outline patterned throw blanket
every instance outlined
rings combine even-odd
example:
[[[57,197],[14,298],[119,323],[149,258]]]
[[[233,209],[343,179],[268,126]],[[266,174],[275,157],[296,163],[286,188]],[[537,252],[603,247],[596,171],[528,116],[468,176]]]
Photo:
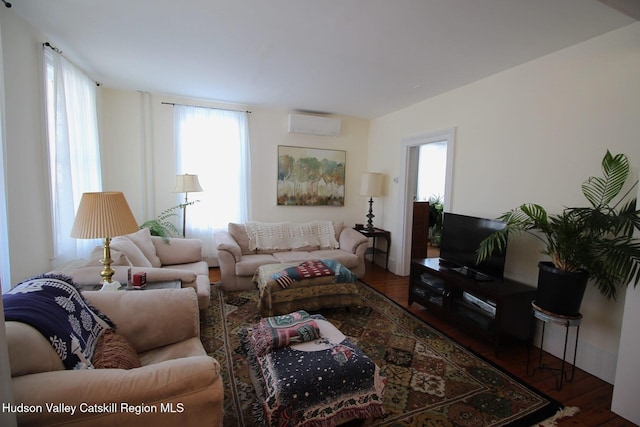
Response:
[[[86,301],[74,284],[71,278],[63,275],[43,275],[22,282],[3,295],[5,320],[25,323],[37,329],[51,344],[60,357],[66,369],[79,369],[94,368],[91,361],[97,340],[107,329],[115,329],[115,325],[109,319],[94,308]]]
[[[386,379],[374,362],[346,337],[338,332],[322,315],[311,315],[321,327],[331,329],[341,336],[322,337],[311,342],[278,348],[262,356],[255,354],[248,343],[248,329],[240,329],[239,336],[248,357],[251,376],[258,398],[262,403],[264,426],[330,427],[357,418],[379,417],[384,415],[383,398]]]
[[[287,268],[279,272],[275,273],[271,276],[278,284],[284,288],[296,281],[318,277],[332,276],[335,275],[334,271],[327,266],[323,261],[317,260],[312,261],[307,261],[295,266]]]
[[[263,356],[275,349],[287,346],[291,344],[313,341],[320,338],[320,332],[315,320],[311,319],[309,314],[305,310],[300,310],[290,314],[264,318],[250,329],[247,334],[246,342],[256,356]]]
[[[339,245],[335,237],[335,229],[331,221],[316,221],[305,223],[292,223],[288,222],[280,223],[266,223],[249,221],[245,225],[249,240],[249,249],[253,251],[257,249],[266,250],[288,250],[305,247],[338,248]]]

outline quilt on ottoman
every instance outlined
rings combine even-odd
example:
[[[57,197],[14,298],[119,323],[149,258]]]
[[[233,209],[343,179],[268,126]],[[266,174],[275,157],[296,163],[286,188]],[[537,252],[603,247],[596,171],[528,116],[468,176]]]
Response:
[[[334,260],[320,260],[332,273],[326,274],[324,269],[317,269],[322,272],[315,276],[296,275],[294,272],[310,262],[300,262],[271,264],[260,266],[255,273],[253,280],[257,285],[260,293],[258,308],[262,317],[286,314],[301,309],[309,311],[332,307],[341,307],[353,305],[359,301],[355,275],[347,268]]]
[[[276,316],[271,324],[276,325],[275,329],[311,323],[319,328],[320,338],[307,342],[297,339],[285,346],[272,348],[261,357],[253,351],[255,340],[262,342],[264,337],[253,336],[264,332],[264,321],[252,328],[240,330],[240,338],[248,357],[252,382],[262,406],[265,426],[331,427],[350,420],[384,416],[383,397],[386,380],[376,364],[345,336],[321,315],[310,315],[300,311],[290,315]],[[282,335],[272,330],[269,334],[273,336]]]

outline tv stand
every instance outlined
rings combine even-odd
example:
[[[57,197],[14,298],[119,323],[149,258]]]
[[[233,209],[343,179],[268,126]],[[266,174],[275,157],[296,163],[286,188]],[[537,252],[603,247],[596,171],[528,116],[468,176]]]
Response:
[[[465,266],[463,267],[451,268],[449,269],[468,278],[478,281],[490,282],[496,280],[496,279],[490,276],[473,270]]]
[[[529,340],[532,326],[531,303],[535,298],[535,288],[507,279],[502,281],[494,280],[488,275],[489,281],[480,279],[477,272],[464,268],[464,273],[470,272],[471,276],[460,274],[454,266],[440,263],[438,258],[412,259],[408,302],[410,306],[414,302],[421,304],[436,315],[458,325],[471,334],[484,337],[494,343],[497,355],[502,340],[506,337],[512,337],[524,342]]]

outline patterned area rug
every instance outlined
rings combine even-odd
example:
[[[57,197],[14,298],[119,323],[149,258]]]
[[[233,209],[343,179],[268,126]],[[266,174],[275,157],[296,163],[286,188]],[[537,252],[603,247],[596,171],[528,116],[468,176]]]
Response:
[[[359,426],[428,426],[432,427],[463,426],[531,426],[553,416],[562,407],[558,403],[536,391],[486,360],[457,344],[369,286],[359,283],[361,305],[349,309],[327,309],[320,312],[377,363],[388,379],[384,397],[385,418],[371,419],[355,424]],[[225,386],[225,411],[224,426],[254,426],[259,424],[255,413],[261,411],[250,378],[246,355],[242,351],[237,333],[242,326],[246,326],[260,319],[257,309],[258,291],[223,292],[219,285],[213,284],[211,291],[211,304],[201,320],[201,336],[208,353],[220,362]]]

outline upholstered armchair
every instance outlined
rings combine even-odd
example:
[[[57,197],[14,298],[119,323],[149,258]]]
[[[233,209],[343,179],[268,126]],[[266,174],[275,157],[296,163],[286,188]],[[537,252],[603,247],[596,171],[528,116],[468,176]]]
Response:
[[[25,404],[43,411],[16,413],[18,424],[22,426],[64,425],[111,426],[187,426],[194,425],[221,426],[223,414],[223,388],[218,361],[207,355],[199,336],[199,311],[196,293],[191,288],[142,291],[83,292],[86,300],[115,323],[117,335],[123,337],[133,355],[129,357],[119,344],[116,351],[105,340],[103,351],[116,359],[108,361],[105,355],[99,356],[104,368],[65,370],[60,358],[47,339],[37,330],[25,323],[10,321],[6,322],[7,339],[11,369],[14,400],[16,405]],[[75,409],[75,413],[55,411],[47,406],[56,404]],[[109,367],[132,364],[139,366],[128,369]]]

